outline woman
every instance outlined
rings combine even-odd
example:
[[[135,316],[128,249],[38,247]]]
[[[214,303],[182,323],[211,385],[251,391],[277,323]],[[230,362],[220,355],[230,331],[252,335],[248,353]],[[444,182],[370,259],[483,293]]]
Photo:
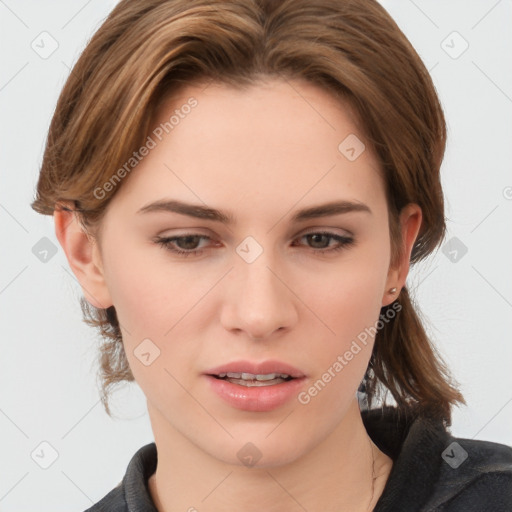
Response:
[[[453,438],[449,433],[452,406],[465,402],[427,336],[404,284],[411,264],[425,258],[440,244],[446,231],[439,171],[446,143],[445,120],[432,81],[419,56],[384,9],[376,1],[287,1],[122,0],[89,42],[64,87],[52,120],[33,209],[55,217],[56,234],[82,287],[84,319],[104,335],[101,357],[103,400],[107,414],[109,387],[124,380],[136,380],[145,394],[155,442],[140,448],[131,461],[122,482],[89,510],[170,511],[268,510],[433,511],[512,511],[512,448],[495,443]],[[393,404],[375,406],[390,393]]]

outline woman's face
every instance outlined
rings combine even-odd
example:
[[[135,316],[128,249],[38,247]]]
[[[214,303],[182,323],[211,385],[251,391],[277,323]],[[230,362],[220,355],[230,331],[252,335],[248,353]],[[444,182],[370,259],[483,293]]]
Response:
[[[396,298],[387,293],[388,287],[400,285],[390,267],[390,243],[384,186],[375,158],[360,143],[365,140],[346,109],[323,90],[303,81],[269,81],[242,91],[217,84],[188,86],[163,104],[155,118],[148,151],[139,151],[140,162],[127,174],[104,219],[99,264],[103,271],[105,289],[121,324],[124,347],[133,375],[145,394],[155,437],[178,436],[224,462],[240,464],[239,451],[250,441],[258,450],[262,465],[284,464],[305,454],[338,428],[352,405],[374,345],[372,335],[381,308]],[[228,363],[242,361],[257,364],[270,360],[294,367],[304,378],[262,387],[234,384],[206,375]],[[147,206],[166,201],[186,204],[188,214]],[[322,213],[325,205],[344,202],[350,205],[327,214]],[[157,240],[175,238],[166,245]]]

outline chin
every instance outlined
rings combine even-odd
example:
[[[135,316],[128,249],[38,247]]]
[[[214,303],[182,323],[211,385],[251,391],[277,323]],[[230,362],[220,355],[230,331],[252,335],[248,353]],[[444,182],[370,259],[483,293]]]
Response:
[[[285,431],[278,433],[280,426],[268,436],[272,429],[266,429],[253,436],[247,434],[238,436],[233,432],[234,438],[224,443],[217,443],[213,446],[204,446],[203,449],[219,460],[231,465],[255,469],[260,468],[275,468],[291,464],[305,455],[315,444],[311,437],[301,439],[297,436]]]

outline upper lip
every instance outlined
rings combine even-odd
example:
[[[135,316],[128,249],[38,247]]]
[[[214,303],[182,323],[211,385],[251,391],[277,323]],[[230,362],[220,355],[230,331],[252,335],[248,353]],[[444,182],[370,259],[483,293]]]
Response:
[[[297,378],[305,377],[305,374],[298,369],[288,364],[278,360],[268,360],[261,362],[244,361],[240,360],[238,361],[234,361],[209,369],[204,373],[208,375],[217,375],[230,372],[235,373],[248,373],[256,375],[269,374],[273,373],[280,374],[286,374],[292,377]]]

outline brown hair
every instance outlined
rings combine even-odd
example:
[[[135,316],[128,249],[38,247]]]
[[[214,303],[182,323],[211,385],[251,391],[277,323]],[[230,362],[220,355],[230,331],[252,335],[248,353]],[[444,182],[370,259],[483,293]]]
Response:
[[[106,207],[122,183],[97,198],[97,191],[148,137],[152,115],[165,97],[187,83],[211,80],[237,87],[249,86],[268,76],[285,79],[301,78],[320,86],[355,109],[367,144],[378,157],[384,177],[389,212],[392,264],[403,249],[397,215],[407,203],[416,203],[422,208],[423,222],[410,257],[414,264],[436,249],[445,235],[444,205],[439,173],[446,142],[445,118],[431,78],[416,51],[384,8],[375,0],[286,0],[279,2],[267,0],[121,0],[91,39],[73,68],[60,95],[50,127],[35,198],[31,206],[37,212],[50,215],[65,202],[70,202],[85,230],[97,236]],[[363,383],[369,406],[380,393],[390,392],[400,411],[432,415],[451,425],[451,406],[465,401],[450,379],[446,367],[432,345],[405,286],[397,299],[401,307],[396,318],[377,331],[373,353]],[[119,381],[134,380],[126,358],[114,305],[105,309],[94,308],[82,297],[81,304],[85,322],[98,328],[103,341],[100,358],[103,404],[109,415],[108,390]],[[382,309],[382,317],[390,306]]]

